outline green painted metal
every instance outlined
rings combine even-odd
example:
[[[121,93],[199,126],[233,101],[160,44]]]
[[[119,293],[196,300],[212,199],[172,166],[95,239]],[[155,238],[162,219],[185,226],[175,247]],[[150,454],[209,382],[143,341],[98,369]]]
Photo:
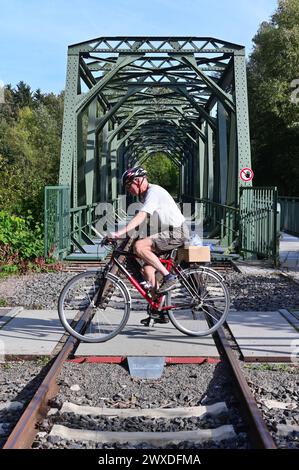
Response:
[[[250,188],[240,187],[240,202],[238,206],[234,205],[229,206],[214,202],[204,198],[195,200],[203,205],[203,228],[205,237],[209,239],[218,239],[221,246],[229,249],[236,250],[247,259],[270,259],[276,267],[279,263],[279,240],[280,236],[279,225],[279,217],[277,188],[273,187],[257,188]],[[191,196],[183,196],[183,202],[191,202],[195,199]],[[294,216],[294,212],[289,214],[291,221]],[[298,200],[298,208],[299,206],[299,198],[294,198]]]
[[[199,212],[201,219],[197,223],[202,223],[203,229],[203,238],[219,240],[220,245],[225,248],[230,248],[234,249],[237,248],[239,235],[239,207],[233,206],[228,206],[203,198],[195,198],[191,195],[183,195],[181,203],[187,202],[192,203],[196,202],[200,205],[196,207],[196,212],[193,208],[191,215],[192,220]]]
[[[280,196],[278,200],[280,207],[280,231],[284,231],[296,236],[299,236],[299,197],[284,197]]]
[[[217,135],[218,139],[217,139],[219,159],[219,164],[218,168],[219,174],[218,182],[219,192],[216,201],[224,205],[226,204],[227,187],[228,161],[228,155],[227,132],[227,119],[228,117],[225,109],[222,103],[218,103],[217,116],[218,130]]]
[[[255,256],[261,259],[272,259],[275,265],[278,265],[279,259],[279,228],[277,225],[277,204],[278,196],[276,187],[252,188],[248,188],[240,187],[240,242],[242,251],[247,258]]]
[[[64,258],[70,250],[71,244],[71,231],[70,224],[71,220],[70,215],[70,186],[47,186],[45,189],[45,206],[44,215],[45,237],[45,257],[52,256],[56,258]]]
[[[216,211],[215,227],[222,233],[224,242],[228,244],[235,234],[235,217],[231,217],[228,207],[237,207],[240,188],[239,169],[251,166],[247,95],[245,54],[243,46],[211,37],[101,37],[69,46],[68,53],[63,131],[59,184],[70,186],[71,249],[83,250],[84,243],[91,234],[89,224],[95,223],[93,215],[89,211],[100,202],[116,202],[121,194],[120,175],[129,166],[144,162],[157,152],[164,152],[179,167],[180,197],[187,195],[205,200],[207,211],[212,211],[213,203]]]
[[[204,228],[207,238],[219,238],[220,245],[225,248],[231,247],[233,243],[238,239],[239,231],[238,223],[239,213],[239,209],[236,207],[223,205],[209,200],[202,199],[204,215]]]
[[[70,235],[72,244],[75,245],[80,252],[84,253],[85,251],[84,245],[93,245],[93,240],[94,234],[92,231],[92,227],[94,227],[96,223],[97,219],[96,215],[96,211],[97,203],[86,205],[70,209],[70,216],[72,223]]]
[[[248,103],[247,85],[246,64],[244,56],[245,52],[244,49],[234,54],[234,70],[235,90],[236,112],[236,128],[238,156],[238,167],[237,178],[232,181],[233,185],[237,183],[237,190],[241,187],[243,183],[238,176],[243,168],[251,168],[251,156],[250,137],[249,126]],[[253,186],[251,181],[245,184],[248,187]]]

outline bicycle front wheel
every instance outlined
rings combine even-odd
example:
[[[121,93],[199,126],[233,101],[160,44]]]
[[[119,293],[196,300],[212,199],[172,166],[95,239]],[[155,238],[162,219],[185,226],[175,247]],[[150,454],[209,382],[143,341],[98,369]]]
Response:
[[[123,329],[127,322],[129,316],[131,299],[128,290],[123,282],[116,276],[108,272],[104,279],[99,271],[88,271],[78,275],[73,278],[66,284],[61,293],[58,302],[58,311],[60,320],[66,331],[76,338],[84,342],[96,343],[97,342],[104,342],[114,337]],[[83,329],[81,318],[84,316]]]
[[[183,333],[192,336],[205,336],[213,333],[223,324],[227,317],[230,304],[229,292],[225,284],[216,272],[215,274],[211,269],[207,270],[203,268],[196,268],[186,270],[181,272],[178,278],[178,286],[169,292],[167,302],[171,308],[168,313],[171,321],[176,328]]]

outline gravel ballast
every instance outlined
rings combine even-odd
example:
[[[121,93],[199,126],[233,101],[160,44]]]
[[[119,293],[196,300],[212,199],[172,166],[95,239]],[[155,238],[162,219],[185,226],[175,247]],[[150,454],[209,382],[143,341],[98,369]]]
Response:
[[[299,425],[299,373],[298,365],[266,364],[256,364],[254,365],[242,365],[242,369],[244,373],[259,407],[276,443],[279,448],[294,448],[299,449],[299,432],[291,432],[285,436],[281,435],[280,430],[287,426],[293,427]],[[279,410],[278,405],[287,407]],[[270,404],[274,407],[269,409]]]
[[[96,429],[103,431],[122,431],[174,432],[184,430],[194,430],[198,428],[215,428],[224,424],[232,424],[239,437],[234,441],[202,444],[203,447],[248,448],[246,430],[238,409],[239,403],[232,390],[231,379],[225,364],[179,365],[165,366],[161,379],[151,380],[132,378],[125,366],[112,364],[80,364],[66,363],[59,378],[60,390],[56,400],[51,403],[52,407],[60,408],[65,401],[81,405],[98,406],[110,408],[168,408],[207,405],[225,401],[230,413],[214,417],[209,416],[202,418],[176,418],[168,420],[160,418],[156,420],[143,417],[132,417],[128,419],[103,417],[97,418],[90,416],[78,416],[73,413],[55,414],[45,419],[40,431],[47,431],[55,424],[65,425],[71,428]],[[89,442],[76,443],[41,435],[32,446],[36,448],[71,447],[107,448],[105,446]],[[180,443],[177,448],[193,448],[191,443]],[[125,448],[114,443],[111,448]]]
[[[20,417],[25,407],[33,396],[38,387],[42,381],[46,373],[46,368],[41,360],[37,361],[27,361],[9,362],[0,364],[0,422],[2,426],[0,428],[0,447],[3,445],[7,437]]]
[[[277,274],[277,272],[269,270],[269,273],[260,274],[236,273],[225,274],[225,277],[229,290],[231,298],[231,307],[237,310],[271,311],[291,307],[295,308],[299,306],[299,290],[297,285],[288,279]],[[8,279],[0,282],[0,298],[6,301],[7,305],[16,306],[22,306],[29,309],[56,309],[58,297],[62,288],[68,280],[74,276],[74,273],[59,272],[55,273],[48,273],[32,274],[20,277]]]
[[[223,442],[220,446],[230,448],[236,447],[243,448],[247,446],[246,429],[240,417],[238,409],[239,403],[231,388],[231,379],[223,364],[204,364],[200,366],[167,366],[160,380],[146,380],[132,379],[124,367],[113,365],[77,364],[67,363],[60,377],[61,391],[52,406],[60,408],[64,400],[92,406],[119,407],[165,407],[206,405],[225,400],[231,411],[228,422],[233,425],[239,437],[237,442]],[[298,366],[245,365],[244,371],[278,447],[299,448],[299,440],[298,433],[291,433],[287,436],[282,435],[282,426],[299,426]],[[270,269],[268,273],[231,273],[225,275],[231,297],[231,307],[236,310],[247,311],[271,311],[283,308],[299,308],[299,286]],[[0,298],[11,306],[22,306],[28,309],[56,309],[59,293],[64,285],[75,273],[58,273],[34,274],[0,281]],[[42,369],[42,365],[35,362],[1,364],[0,382],[0,402],[15,401],[26,403],[34,393],[36,385],[42,378],[34,378]],[[92,447],[96,444],[86,443],[53,441],[41,436],[34,442],[34,447],[39,448],[69,447],[74,448]],[[4,429],[4,433],[13,426],[20,414],[19,409],[0,413],[1,422],[11,423],[10,427]],[[265,400],[296,404],[292,409],[279,409],[266,407]],[[49,426],[58,418],[53,418],[42,423],[40,431],[48,431]],[[65,424],[76,427],[76,419],[68,414],[65,418]],[[160,423],[156,425],[167,430],[171,426],[178,428],[177,423]],[[144,421],[148,429],[152,429],[152,423]],[[101,422],[99,426],[111,426],[107,420],[106,425]],[[134,420],[129,426],[137,426]],[[4,443],[4,437],[0,437],[0,443]],[[126,426],[122,421],[118,427]],[[205,422],[196,424],[205,426]],[[221,418],[221,425],[226,420]]]

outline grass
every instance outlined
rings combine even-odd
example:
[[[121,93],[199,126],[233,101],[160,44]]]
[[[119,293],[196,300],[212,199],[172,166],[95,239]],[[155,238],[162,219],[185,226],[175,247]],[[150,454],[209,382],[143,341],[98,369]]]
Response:
[[[6,300],[2,298],[0,298],[0,307],[6,307],[8,304]]]
[[[298,368],[294,365],[287,363],[289,364],[269,363],[260,363],[258,364],[250,364],[252,365],[246,364],[244,367],[248,369],[262,371],[266,371],[285,372],[291,372],[295,370],[295,367],[298,372]]]
[[[3,369],[4,370],[9,370],[13,368],[13,364],[9,362],[3,362],[1,365],[1,366]]]
[[[50,357],[48,356],[40,356],[36,361],[37,365],[41,367],[42,367],[48,364],[50,360]]]

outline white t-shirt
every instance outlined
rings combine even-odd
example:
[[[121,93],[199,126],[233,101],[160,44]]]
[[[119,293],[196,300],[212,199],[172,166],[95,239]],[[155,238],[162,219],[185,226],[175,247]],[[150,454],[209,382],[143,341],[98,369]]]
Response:
[[[157,218],[160,225],[160,230],[167,230],[171,226],[175,227],[179,227],[185,222],[185,218],[180,211],[171,195],[163,188],[161,186],[153,184],[149,184],[149,187],[145,195],[142,207],[139,210],[147,213],[152,216],[151,225],[153,225],[158,221],[154,220]]]

